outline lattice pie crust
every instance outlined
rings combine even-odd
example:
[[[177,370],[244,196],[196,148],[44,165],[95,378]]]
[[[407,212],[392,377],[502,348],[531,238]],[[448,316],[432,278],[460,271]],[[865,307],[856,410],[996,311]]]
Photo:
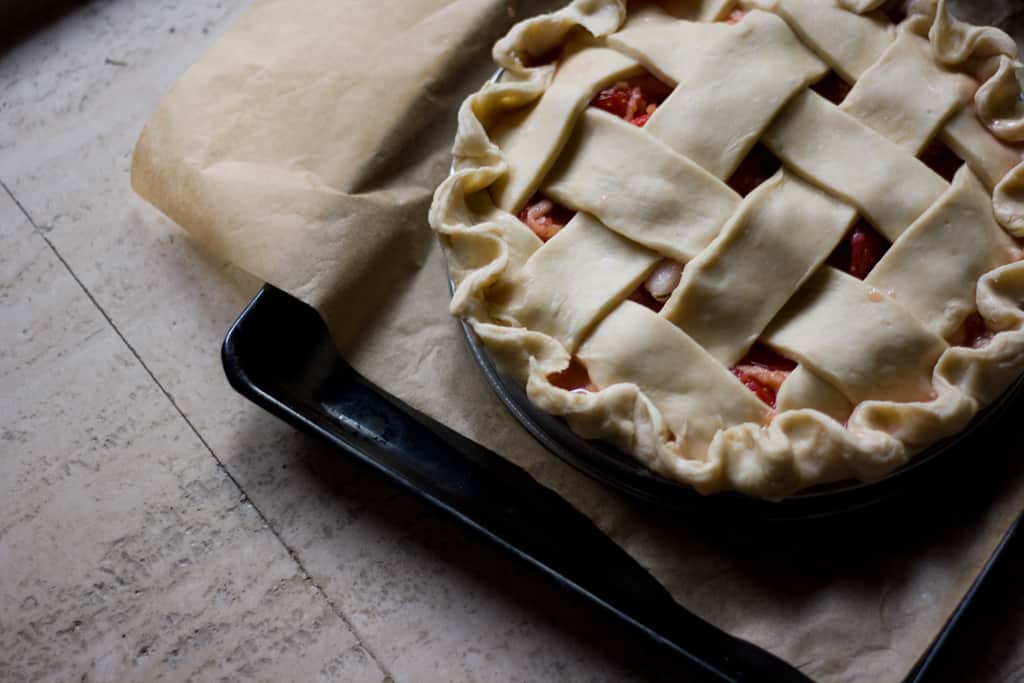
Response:
[[[456,288],[450,310],[469,321],[502,369],[525,383],[530,399],[586,438],[608,440],[662,474],[706,493],[728,489],[776,499],[811,485],[850,478],[877,480],[940,438],[960,431],[1024,371],[1024,263],[1015,238],[1024,236],[1024,165],[1017,142],[1024,141],[1024,123],[1014,41],[997,29],[970,26],[949,16],[942,1],[912,1],[897,9],[878,0],[758,0],[737,5],[731,0],[630,3],[613,0],[577,0],[560,11],[521,22],[493,48],[504,77],[468,98],[459,111],[454,173],[437,189],[429,220],[445,246]],[[646,73],[672,89],[665,100],[631,122],[588,103]],[[863,280],[826,262],[859,220],[891,245]],[[756,345],[797,364],[777,388],[774,408],[747,387],[737,367]],[[758,145],[782,162],[780,169],[743,197],[726,183]],[[518,217],[538,195],[575,213],[547,242]],[[657,307],[643,306],[633,294],[664,263],[684,264],[680,280]],[[947,181],[918,157],[938,140],[965,162]],[[818,93],[827,77],[852,87],[839,104]],[[962,330],[971,318],[985,331],[965,343]],[[559,379],[583,368],[585,381],[574,387]]]

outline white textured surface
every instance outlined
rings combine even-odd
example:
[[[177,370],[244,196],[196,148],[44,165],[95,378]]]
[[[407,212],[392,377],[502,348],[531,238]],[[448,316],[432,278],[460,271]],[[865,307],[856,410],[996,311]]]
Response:
[[[331,453],[245,401],[228,387],[219,364],[219,345],[226,330],[260,283],[197,250],[185,234],[133,195],[127,182],[131,148],[159,97],[248,4],[240,0],[178,3],[113,0],[90,2],[0,53],[0,336],[0,680],[304,680],[428,682],[433,681],[619,681],[659,677],[670,669],[657,653],[596,611],[413,500],[347,462],[332,462]]]
[[[382,681],[384,674],[214,459],[127,346],[7,194],[0,196],[0,239],[5,246],[0,262],[0,387],[0,680],[128,680],[301,677],[328,680],[342,668],[353,681]]]

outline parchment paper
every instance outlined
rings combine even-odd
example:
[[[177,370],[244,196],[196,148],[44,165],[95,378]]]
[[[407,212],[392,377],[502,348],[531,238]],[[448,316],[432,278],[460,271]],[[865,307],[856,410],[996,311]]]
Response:
[[[447,313],[448,296],[443,257],[425,218],[433,190],[447,172],[457,105],[493,72],[489,48],[515,20],[559,6],[562,2],[482,0],[257,0],[236,26],[184,75],[148,123],[136,148],[132,178],[135,189],[214,252],[318,307],[328,320],[339,347],[359,372],[412,406],[515,461],[582,510],[667,586],[677,600],[716,624],[775,652],[820,681],[900,681],[930,642],[1024,503],[1024,480],[1017,466],[981,505],[952,506],[943,514],[931,508],[918,515],[781,528],[722,526],[713,520],[669,519],[634,504],[565,466],[524,432],[493,395],[468,352],[456,322]],[[1015,0],[1001,0],[958,9],[963,18],[982,23],[998,23],[1022,36]],[[1019,453],[1018,441],[1004,446]]]

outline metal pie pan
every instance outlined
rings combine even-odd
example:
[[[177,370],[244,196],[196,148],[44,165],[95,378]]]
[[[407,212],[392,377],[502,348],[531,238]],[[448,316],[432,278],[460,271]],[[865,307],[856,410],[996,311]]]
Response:
[[[948,478],[958,461],[979,449],[989,450],[989,445],[978,435],[1020,395],[1024,378],[1019,378],[994,402],[980,411],[966,428],[954,436],[941,440],[919,453],[908,463],[880,480],[869,482],[850,480],[812,487],[779,501],[769,502],[734,492],[726,492],[704,496],[688,485],[664,477],[652,471],[635,458],[606,443],[584,439],[571,431],[564,421],[535,407],[518,383],[500,373],[471,326],[463,320],[461,324],[472,353],[494,391],[519,422],[541,443],[559,458],[595,479],[636,499],[670,511],[692,510],[694,506],[713,507],[726,514],[753,515],[768,520],[811,519],[864,509],[913,491],[925,490]],[[498,82],[505,70],[499,68],[488,81]],[[454,282],[449,278],[449,290],[454,292]],[[454,158],[448,172],[455,173]]]

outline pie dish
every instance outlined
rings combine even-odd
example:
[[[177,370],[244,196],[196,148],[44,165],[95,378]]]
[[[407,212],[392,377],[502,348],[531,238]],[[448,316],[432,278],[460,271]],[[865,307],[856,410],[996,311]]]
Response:
[[[1024,236],[1024,119],[1015,42],[996,28],[971,26],[951,17],[942,1],[816,0],[691,0],[625,3],[613,0],[577,0],[561,10],[520,22],[493,49],[504,76],[469,97],[460,109],[452,174],[435,193],[429,220],[444,244],[455,286],[451,311],[469,323],[501,370],[520,381],[535,406],[562,419],[581,437],[610,442],[661,475],[707,493],[730,490],[774,500],[813,485],[849,479],[873,482],[900,467],[933,442],[959,432],[1024,372],[1024,263],[1016,238]]]

